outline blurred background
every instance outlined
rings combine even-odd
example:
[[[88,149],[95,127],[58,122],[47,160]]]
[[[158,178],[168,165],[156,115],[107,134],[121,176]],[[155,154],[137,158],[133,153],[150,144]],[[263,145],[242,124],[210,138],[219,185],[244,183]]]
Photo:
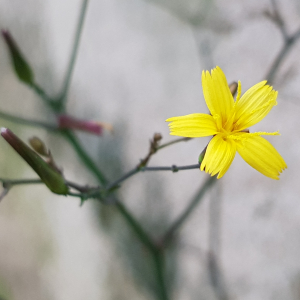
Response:
[[[103,121],[113,124],[114,132],[100,137],[79,133],[78,136],[92,157],[112,181],[136,166],[147,153],[150,140],[155,132],[161,133],[165,142],[171,141],[165,119],[174,116],[207,111],[202,93],[201,70],[221,66],[229,82],[241,80],[243,92],[266,77],[284,45],[284,40],[280,29],[270,17],[275,8],[271,0],[238,1],[210,0],[90,0],[68,100],[68,113],[77,118]],[[252,131],[280,131],[281,136],[267,138],[284,157],[288,167],[278,182],[267,178],[250,167],[237,155],[230,169],[206,196],[181,229],[175,245],[168,253],[168,283],[172,291],[171,299],[191,299],[300,300],[300,189],[298,173],[300,162],[300,139],[297,129],[300,124],[299,84],[300,80],[299,42],[295,41],[272,79],[273,87],[279,91],[278,104],[263,121],[253,127]],[[144,252],[135,237],[113,208],[88,201],[81,207],[78,199],[54,195],[43,185],[14,187],[2,201],[0,207],[0,299],[9,300],[156,299],[152,287],[152,275]],[[9,30],[34,70],[37,82],[50,96],[55,96],[61,88],[70,55],[81,4],[80,0],[0,0],[0,28]],[[140,173],[123,183],[119,194],[121,199],[153,236],[159,237],[182,212],[208,175],[197,170],[177,172]],[[0,44],[0,111],[55,124],[55,117],[35,93],[17,79],[12,69],[6,46],[1,39]],[[24,140],[36,135],[43,139],[64,171],[66,178],[82,184],[98,184],[81,163],[71,147],[59,137],[43,129],[16,124],[0,119],[1,127],[8,127]],[[198,156],[208,142],[208,137],[174,145],[158,152],[151,160],[150,166],[188,165],[197,163]],[[5,141],[0,139],[0,178],[36,178],[35,173],[11,149]],[[287,33],[292,36],[300,27],[300,3],[295,0],[277,0],[277,9],[283,19]],[[216,286],[209,257],[212,252],[217,257],[220,281]]]

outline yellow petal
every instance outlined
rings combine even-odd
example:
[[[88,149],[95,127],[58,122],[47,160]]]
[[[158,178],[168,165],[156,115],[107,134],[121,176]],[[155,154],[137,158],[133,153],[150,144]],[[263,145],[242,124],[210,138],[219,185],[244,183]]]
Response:
[[[232,112],[232,108],[234,104],[233,97],[231,93],[225,76],[221,68],[217,67],[211,71],[211,75],[208,71],[202,71],[202,85],[204,97],[207,105],[212,115],[217,115],[221,116],[223,125],[225,124],[229,116]]]
[[[165,121],[172,122],[169,124],[170,130],[170,134],[173,135],[187,137],[202,137],[214,135],[217,133],[217,129],[215,120],[211,115],[198,113],[196,114],[192,114],[184,116],[174,117],[170,118]]]
[[[236,145],[235,141],[228,139],[229,140],[224,140],[221,135],[215,135],[209,143],[203,160],[201,164],[200,169],[205,171],[213,176],[218,173],[218,179],[222,177],[226,172],[230,166],[235,156],[236,150]]]
[[[273,90],[271,86],[265,85],[267,81],[262,81],[249,89],[240,99],[236,104],[235,123],[234,130],[242,130],[248,128],[262,120],[269,112],[273,106],[277,104],[276,100],[277,96],[277,91]]]
[[[273,146],[265,139],[259,136],[250,136],[241,142],[236,144],[238,145],[237,150],[243,159],[252,167],[266,176],[278,180],[281,172],[287,167],[285,162],[281,156]]]

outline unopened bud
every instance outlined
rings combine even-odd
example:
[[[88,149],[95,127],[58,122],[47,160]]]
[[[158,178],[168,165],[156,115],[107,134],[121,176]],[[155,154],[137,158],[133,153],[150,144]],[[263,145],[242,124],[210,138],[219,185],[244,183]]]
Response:
[[[68,192],[68,188],[62,175],[60,174],[50,166],[35,152],[31,149],[21,140],[12,132],[6,128],[1,128],[1,135],[10,145],[31,167],[38,175],[45,184],[53,193],[66,195]]]
[[[154,142],[157,142],[161,140],[162,139],[162,135],[159,133],[155,133],[153,138]]]
[[[229,88],[232,95],[234,96],[236,94],[238,86],[238,83],[236,82],[231,82],[233,83],[229,84]]]
[[[207,145],[200,154],[198,159],[199,163],[200,164],[201,164],[204,158],[207,148]]]
[[[49,156],[49,152],[45,145],[43,141],[37,137],[33,137],[29,139],[29,142],[32,148],[39,154],[43,156]]]
[[[57,117],[58,121],[58,128],[61,129],[68,129],[79,130],[87,132],[98,135],[102,135],[103,129],[105,128],[111,130],[112,130],[112,126],[109,124],[100,122],[96,122],[88,120],[80,120],[70,116],[66,115],[60,115]]]
[[[12,63],[16,74],[20,80],[29,85],[33,85],[34,83],[34,75],[31,68],[27,62],[10,34],[7,30],[2,30],[2,35],[8,47]]]

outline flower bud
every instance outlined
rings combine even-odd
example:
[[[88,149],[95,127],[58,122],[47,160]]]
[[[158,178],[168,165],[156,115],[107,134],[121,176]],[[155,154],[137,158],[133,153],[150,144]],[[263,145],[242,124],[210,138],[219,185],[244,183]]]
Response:
[[[4,39],[9,50],[10,55],[12,63],[14,67],[15,72],[19,79],[26,84],[31,85],[35,84],[34,83],[34,75],[29,65],[26,61],[22,54],[17,45],[10,34],[7,30],[2,30],[2,35]]]
[[[233,83],[229,84],[229,88],[232,95],[234,96],[236,94],[238,86],[238,83],[236,82],[231,82]]]
[[[58,119],[58,128],[61,129],[70,129],[79,130],[91,133],[97,135],[102,135],[103,131],[104,128],[109,130],[112,131],[112,126],[109,124],[100,122],[96,122],[87,120],[80,120],[70,116],[66,115],[59,115],[57,119]]]
[[[68,192],[68,188],[62,175],[55,170],[50,166],[35,152],[31,149],[12,132],[6,128],[2,128],[1,131],[2,136],[11,146],[31,167],[38,175],[45,184],[53,193],[66,195]]]
[[[33,149],[39,154],[43,156],[49,156],[49,152],[43,141],[37,137],[33,136],[35,137],[30,138],[29,141],[30,144]]]
[[[200,164],[201,164],[204,158],[207,148],[207,145],[200,154],[198,158],[199,165]]]

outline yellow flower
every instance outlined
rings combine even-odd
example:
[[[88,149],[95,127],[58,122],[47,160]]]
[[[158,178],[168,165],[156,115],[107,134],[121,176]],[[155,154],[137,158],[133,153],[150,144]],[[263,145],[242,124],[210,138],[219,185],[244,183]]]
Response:
[[[272,107],[276,105],[277,92],[263,81],[253,86],[241,97],[241,85],[239,81],[237,95],[235,102],[229,88],[226,78],[222,70],[218,66],[211,71],[211,75],[208,71],[202,71],[202,83],[204,98],[211,114],[205,114],[199,113],[183,116],[170,118],[166,120],[169,124],[171,135],[195,138],[198,137],[213,136],[207,147],[206,152],[201,164],[200,169],[214,176],[218,173],[217,178],[221,178],[226,172],[230,166],[234,158],[237,151],[248,164],[266,176],[275,179],[279,179],[279,174],[287,167],[285,162],[275,148],[265,139],[260,135],[279,135],[278,132],[271,133],[263,132],[250,133],[247,128],[259,122],[268,114]]]

